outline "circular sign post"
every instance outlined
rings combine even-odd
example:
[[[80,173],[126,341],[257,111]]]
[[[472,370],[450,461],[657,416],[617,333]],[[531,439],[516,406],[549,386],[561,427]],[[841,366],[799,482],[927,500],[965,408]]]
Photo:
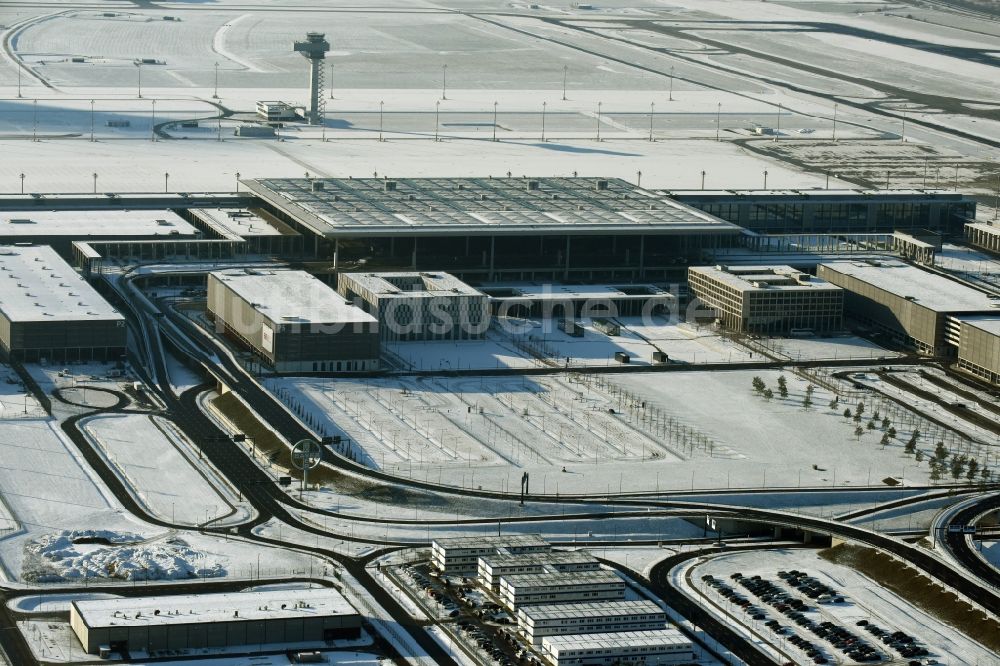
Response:
[[[303,489],[308,485],[308,474],[310,470],[318,466],[322,457],[322,451],[320,445],[312,439],[303,439],[296,443],[293,448],[291,454],[291,459],[293,466],[302,471],[302,481],[300,487],[300,500]]]

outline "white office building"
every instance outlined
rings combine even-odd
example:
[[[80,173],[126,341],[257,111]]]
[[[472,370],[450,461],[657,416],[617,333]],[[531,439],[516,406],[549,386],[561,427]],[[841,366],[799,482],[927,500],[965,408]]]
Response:
[[[432,563],[440,571],[450,575],[477,574],[479,557],[495,554],[502,550],[510,554],[543,553],[551,551],[552,546],[537,534],[489,537],[459,537],[436,539],[432,542]]]
[[[478,580],[483,586],[498,590],[501,577],[522,574],[557,573],[579,571],[600,571],[601,565],[590,553],[583,551],[573,551],[517,554],[511,553],[504,548],[495,553],[481,556],[478,563]]]
[[[678,631],[673,629],[663,629],[654,631],[552,636],[543,637],[541,653],[545,662],[553,666],[655,666],[685,663],[695,660],[691,642]]]
[[[509,609],[515,610],[525,605],[536,604],[550,604],[589,601],[612,600],[622,600],[625,596],[625,581],[614,572],[601,570],[566,573],[525,574],[501,577],[498,595]]]
[[[524,632],[525,637],[530,643],[538,644],[548,636],[657,630],[666,627],[666,613],[655,603],[648,600],[615,601],[527,606],[518,609],[517,618],[518,624]]]

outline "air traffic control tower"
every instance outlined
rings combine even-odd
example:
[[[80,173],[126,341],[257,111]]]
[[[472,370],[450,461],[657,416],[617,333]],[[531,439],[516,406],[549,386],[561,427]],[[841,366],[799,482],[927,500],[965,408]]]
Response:
[[[322,123],[325,102],[324,95],[324,66],[325,56],[331,47],[323,33],[309,32],[306,37],[306,41],[295,41],[293,50],[300,53],[310,61],[310,98],[307,119],[309,124],[317,125]]]

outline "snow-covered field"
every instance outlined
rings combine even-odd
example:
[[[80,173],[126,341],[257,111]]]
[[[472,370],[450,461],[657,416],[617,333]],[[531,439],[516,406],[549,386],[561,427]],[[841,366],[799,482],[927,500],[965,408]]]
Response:
[[[151,416],[115,414],[89,418],[83,426],[140,503],[156,516],[177,525],[198,525],[248,517],[247,507],[238,505],[235,491],[204,461],[198,459],[194,446],[168,421]]]
[[[828,620],[855,632],[865,639],[871,639],[870,635],[854,626],[856,621],[865,620],[891,631],[899,629],[915,636],[918,642],[927,648],[938,662],[949,666],[988,665],[1000,663],[996,655],[969,637],[934,619],[894,593],[874,584],[866,577],[852,569],[820,559],[813,550],[777,549],[710,557],[691,570],[691,584],[725,608],[725,600],[700,580],[702,575],[709,574],[729,582],[730,573],[740,572],[745,576],[759,575],[777,584],[783,584],[776,574],[780,570],[798,569],[841,592],[847,601],[843,604],[809,604],[813,609],[805,614],[816,623]],[[793,654],[796,648],[782,641],[758,622],[756,628],[760,635],[767,636]],[[815,642],[824,644],[809,632],[793,626],[794,631]],[[765,612],[785,624],[783,616],[764,605]],[[747,617],[741,612],[736,615],[743,621]],[[827,654],[833,651],[831,646],[826,647]],[[733,589],[742,590],[738,585]]]
[[[268,380],[268,387],[318,432],[350,439],[350,453],[370,465],[417,478],[492,489],[511,489],[510,470],[530,472],[532,492],[562,493],[632,490],[867,485],[890,475],[904,482],[925,482],[929,471],[901,450],[913,427],[924,427],[919,418],[906,425],[894,416],[889,419],[898,432],[882,446],[882,413],[872,430],[866,426],[877,408],[870,406],[860,424],[841,416],[848,403],[831,405],[833,394],[815,384],[809,407],[804,406],[808,381],[787,372],[788,398],[780,397],[777,371],[694,371],[649,374],[601,375],[572,374],[537,377],[403,377],[388,379],[287,378]],[[775,395],[770,401],[752,391],[752,377],[759,376]]]

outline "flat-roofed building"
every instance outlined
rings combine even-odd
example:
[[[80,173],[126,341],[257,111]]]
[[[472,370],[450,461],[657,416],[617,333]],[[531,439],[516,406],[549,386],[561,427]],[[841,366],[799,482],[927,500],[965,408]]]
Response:
[[[209,273],[208,279],[208,312],[224,332],[241,343],[278,372],[369,372],[379,369],[379,349],[378,322],[374,317],[348,302],[320,280],[306,272],[289,270],[240,269]]]
[[[901,343],[913,347],[922,354],[953,356],[959,344],[961,317],[971,315],[1000,315],[999,301],[987,294],[941,275],[895,260],[878,261],[848,261],[825,263],[818,266],[818,276],[846,290],[845,308],[849,316],[876,327]]]
[[[657,666],[690,662],[695,659],[692,642],[675,629],[663,629],[652,631],[630,632],[578,635],[548,636],[542,639],[542,655],[545,661],[552,666]]]
[[[515,610],[525,605],[608,600],[620,600],[625,598],[625,581],[614,572],[604,570],[564,573],[544,573],[501,576],[498,595],[509,609]]]
[[[934,190],[824,190],[670,190],[661,194],[758,233],[787,234],[873,233],[914,232],[928,230],[946,235],[961,236],[963,224],[975,219],[976,203],[975,198],[954,191]]]
[[[146,652],[251,646],[257,649],[263,644],[322,642],[338,639],[354,639],[360,636],[362,617],[337,590],[326,588],[250,592],[173,595],[71,601],[69,624],[88,654],[125,651]]]
[[[294,106],[286,102],[274,100],[261,100],[256,102],[256,110],[258,117],[267,122],[278,122],[297,119],[298,117]]]
[[[819,333],[840,330],[843,325],[844,293],[842,289],[828,282],[787,266],[718,266],[693,266],[688,269],[688,280],[690,289],[700,302],[714,310],[721,325],[731,330],[752,334],[786,334],[796,330],[806,330]]]
[[[666,615],[662,608],[651,600],[632,600],[544,605],[529,605],[518,609],[517,620],[528,641],[537,645],[546,636],[657,630],[666,628]]]
[[[958,352],[958,367],[993,384],[1000,384],[1000,313],[995,317],[964,317],[960,319],[960,330]]]
[[[488,296],[491,314],[504,317],[530,317],[564,319],[650,315],[660,315],[672,312],[676,305],[676,296],[663,289],[651,284],[589,285],[570,285],[558,283],[490,283],[479,285],[479,289]]]
[[[395,272],[391,273],[340,273],[338,277],[338,292],[347,299],[356,303],[377,318],[382,339],[389,341],[427,340],[465,340],[482,338],[489,326],[490,319],[486,295],[447,273],[439,272]]]
[[[124,317],[97,293],[95,289],[49,246],[19,246],[0,246],[0,345],[7,356],[20,361],[37,361],[43,359],[58,361],[81,360],[118,360],[125,351],[127,334]]]
[[[500,548],[497,552],[481,556],[478,561],[478,579],[483,586],[498,589],[500,580],[503,576],[530,573],[554,573],[578,571],[599,571],[602,567],[595,557],[586,551],[553,551],[542,553],[533,553],[515,554]]]
[[[440,571],[449,575],[462,574],[476,574],[478,570],[478,561],[481,556],[495,554],[502,550],[510,554],[545,553],[551,551],[552,545],[536,534],[478,537],[455,537],[432,540],[432,563]]]
[[[996,253],[1000,253],[1000,225],[995,222],[978,222],[965,224],[965,235],[968,242],[977,247]]]
[[[116,241],[122,244],[158,240],[195,240],[203,236],[198,230],[171,210],[162,209],[46,210],[27,209],[0,211],[0,244],[16,243],[48,244],[66,259],[72,259],[72,242],[77,241]]]
[[[619,179],[580,177],[477,178],[397,178],[256,179],[240,181],[259,197],[267,209],[305,234],[316,238],[316,254],[333,260],[337,269],[383,271],[442,269],[469,281],[527,280],[650,281],[679,276],[686,264],[699,261],[705,252],[735,243],[742,230],[732,224]]]

